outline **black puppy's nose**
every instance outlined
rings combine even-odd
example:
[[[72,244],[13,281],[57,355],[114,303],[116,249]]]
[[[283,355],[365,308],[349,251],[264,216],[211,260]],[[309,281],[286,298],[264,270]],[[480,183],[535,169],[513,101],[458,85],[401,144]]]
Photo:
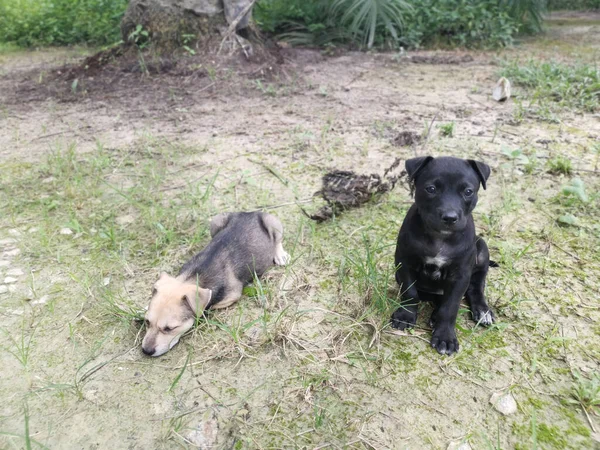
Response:
[[[142,349],[143,353],[150,356],[154,354],[155,352],[155,348],[148,349],[144,347],[142,347]]]
[[[455,212],[446,212],[442,213],[442,219],[444,223],[448,225],[452,225],[455,224],[458,220],[458,214]]]

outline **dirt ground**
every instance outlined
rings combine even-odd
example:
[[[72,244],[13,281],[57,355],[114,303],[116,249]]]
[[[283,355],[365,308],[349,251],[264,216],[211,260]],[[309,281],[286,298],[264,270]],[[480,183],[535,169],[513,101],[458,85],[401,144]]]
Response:
[[[532,58],[598,64],[600,53],[600,15],[565,14],[553,17],[545,34],[518,42],[515,48],[496,52],[321,53],[313,50],[284,50],[274,58],[245,63],[225,58],[193,57],[181,64],[148,56],[123,65],[73,70],[92,52],[83,48],[0,52],[0,365],[0,448],[303,448],[419,449],[424,448],[600,448],[600,419],[582,398],[600,367],[599,151],[600,115],[562,110],[553,123],[522,115],[523,106],[534,103],[517,85],[509,102],[496,104],[490,97],[503,61]],[[323,204],[313,196],[327,170],[338,169],[381,174],[395,159],[427,154],[476,158],[493,168],[487,191],[480,191],[475,221],[501,268],[491,270],[486,294],[498,320],[489,330],[474,325],[465,306],[458,321],[461,352],[442,358],[429,347],[428,305],[423,305],[414,333],[393,332],[388,322],[399,292],[392,277],[395,236],[412,199],[403,185],[363,206],[318,225],[305,216]],[[139,349],[144,326],[138,321],[161,269],[173,273],[208,241],[208,220],[217,212],[256,209],[271,211],[285,224],[284,246],[293,258],[287,267],[273,269],[232,308],[212,313],[167,354],[153,360]],[[560,193],[574,178],[583,182],[590,200],[581,203]],[[556,161],[570,160],[571,171],[556,170]],[[404,146],[406,131],[422,138]],[[499,395],[509,410],[501,413],[494,402]],[[570,226],[556,219],[571,216]]]

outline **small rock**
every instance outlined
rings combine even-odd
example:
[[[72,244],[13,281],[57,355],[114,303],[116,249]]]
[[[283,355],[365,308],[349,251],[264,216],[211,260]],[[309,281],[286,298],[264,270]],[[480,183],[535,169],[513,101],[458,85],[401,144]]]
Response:
[[[468,442],[460,441],[456,441],[452,442],[448,445],[447,450],[471,450],[472,448]]]
[[[218,430],[218,424],[214,417],[209,417],[208,419],[198,423],[197,427],[188,433],[187,432],[186,438],[194,445],[198,448],[203,450],[207,450],[215,448]]]
[[[18,241],[15,240],[17,239],[11,238],[8,238],[0,240],[0,246],[7,247],[7,246],[11,246]]]
[[[515,413],[517,410],[517,405],[515,400],[511,393],[499,393],[501,392],[492,394],[490,399],[490,403],[500,412],[505,415],[509,415]]]
[[[8,287],[4,285],[0,285],[0,294],[4,294],[8,292]]]
[[[493,99],[499,102],[503,102],[510,98],[511,94],[511,86],[509,80],[503,77],[498,80],[498,82],[493,91],[492,95]]]
[[[16,248],[5,252],[4,251],[4,256],[12,257],[17,256],[21,253],[20,249]]]
[[[10,277],[5,277],[4,282],[6,284],[12,284],[17,282],[18,280],[16,278]]]
[[[63,228],[60,230],[60,234],[63,235],[72,235],[73,233],[73,231],[69,228]]]
[[[42,180],[42,183],[49,183],[55,180],[55,178],[51,176],[49,177],[48,177]]]
[[[131,215],[125,215],[123,216],[117,217],[115,220],[117,224],[122,225],[122,226],[125,225],[131,224],[135,222],[135,218]]]
[[[10,261],[4,260],[0,260],[0,268],[2,267],[6,267],[10,266]]]
[[[32,301],[31,304],[32,305],[42,305],[47,303],[49,299],[49,297],[48,295],[44,295],[37,300]]]
[[[104,286],[108,286],[110,283],[110,277],[105,277],[104,279],[103,277],[102,285]]]
[[[29,233],[34,233],[38,231],[38,228],[37,227],[33,227],[29,229],[28,232]]]
[[[20,236],[21,232],[16,229],[11,229],[7,232],[12,236]]]
[[[10,276],[16,277],[24,275],[24,271],[19,268],[15,268],[7,271],[6,274]]]

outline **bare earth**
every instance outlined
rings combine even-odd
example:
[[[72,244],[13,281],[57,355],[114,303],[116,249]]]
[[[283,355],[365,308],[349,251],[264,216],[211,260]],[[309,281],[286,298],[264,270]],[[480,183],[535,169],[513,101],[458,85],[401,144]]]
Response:
[[[531,57],[598,64],[600,52],[600,16],[571,14],[553,18],[547,33],[501,52],[423,52],[403,54],[344,53],[330,57],[313,50],[286,50],[280,60],[231,65],[215,57],[143,75],[136,61],[129,67],[65,74],[61,66],[81,61],[88,51],[68,49],[0,53],[0,410],[0,448],[296,448],[435,449],[468,443],[472,448],[600,448],[600,419],[593,408],[585,412],[572,395],[578,379],[589,380],[600,367],[600,285],[598,179],[599,114],[561,111],[557,123],[515,118],[522,91],[503,105],[490,99],[503,60]],[[315,224],[303,214],[322,205],[313,196],[325,171],[339,169],[381,174],[394,161],[426,153],[483,159],[494,168],[487,191],[481,191],[475,220],[501,267],[490,272],[487,294],[498,320],[490,330],[475,326],[465,309],[459,319],[460,354],[443,358],[429,347],[428,306],[424,304],[415,333],[392,332],[387,323],[399,290],[392,277],[395,236],[411,199],[404,185],[357,210],[349,211],[324,224]],[[213,313],[164,357],[149,360],[139,349],[144,327],[132,318],[148,303],[151,286],[161,270],[176,272],[184,261],[207,242],[209,217],[219,212],[260,208],[278,215],[286,229],[284,245],[293,258],[288,268],[275,268],[234,307]],[[591,200],[585,206],[561,197],[561,188],[575,178],[582,179]],[[570,176],[548,172],[548,163],[561,155],[573,162]],[[495,393],[516,400],[516,409],[504,415],[489,401]],[[410,147],[393,143],[401,131],[413,131],[425,138]],[[578,217],[578,226],[559,226],[557,218],[568,213]],[[528,158],[529,164],[506,155],[519,147]],[[444,137],[438,126],[454,122],[454,136]]]

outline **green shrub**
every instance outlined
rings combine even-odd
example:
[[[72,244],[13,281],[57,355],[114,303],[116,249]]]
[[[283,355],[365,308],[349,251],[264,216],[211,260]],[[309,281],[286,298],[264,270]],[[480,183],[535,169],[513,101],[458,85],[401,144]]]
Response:
[[[86,43],[94,45],[102,45],[117,42],[120,38],[119,23],[127,5],[127,0],[0,0],[0,42],[13,42],[21,46],[50,45],[61,45],[79,43]]]
[[[385,46],[395,48],[402,46],[413,48],[422,46],[479,47],[505,46],[511,44],[514,35],[519,32],[535,32],[541,29],[544,0],[260,0],[255,9],[255,18],[261,28],[297,45],[318,46],[338,43],[359,46]]]

